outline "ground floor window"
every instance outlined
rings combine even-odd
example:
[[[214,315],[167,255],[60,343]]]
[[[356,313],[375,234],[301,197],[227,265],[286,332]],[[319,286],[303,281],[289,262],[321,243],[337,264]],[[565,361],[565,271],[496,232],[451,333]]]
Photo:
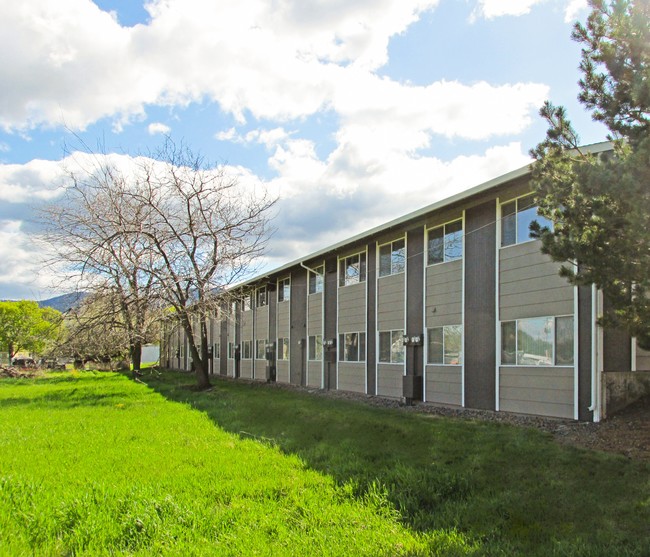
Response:
[[[266,359],[266,344],[269,342],[265,339],[257,339],[256,342],[256,353],[255,358],[259,360]]]
[[[213,350],[213,358],[216,359],[220,358],[220,343],[214,343]]]
[[[574,365],[574,325],[572,316],[564,316],[560,317],[548,317],[530,318],[501,322],[501,365],[560,365]]]
[[[403,330],[394,330],[390,331],[383,331],[379,332],[379,362],[384,363],[404,363],[404,334]]]
[[[352,332],[350,333],[344,333],[339,335],[339,361],[356,362],[361,362],[365,361],[365,333],[361,332]]]
[[[241,355],[242,359],[251,359],[252,357],[252,340],[244,340],[246,341],[242,341],[242,353]]]
[[[434,365],[458,365],[462,364],[462,325],[447,325],[442,327],[430,328],[427,331],[427,363]]]
[[[228,342],[228,359],[234,359],[235,355],[235,344],[232,342]]]
[[[278,338],[277,351],[278,349],[277,356],[278,360],[289,360],[289,338],[282,337]]]
[[[322,335],[313,335],[308,337],[308,359],[311,361],[321,361],[323,348],[322,343]]]

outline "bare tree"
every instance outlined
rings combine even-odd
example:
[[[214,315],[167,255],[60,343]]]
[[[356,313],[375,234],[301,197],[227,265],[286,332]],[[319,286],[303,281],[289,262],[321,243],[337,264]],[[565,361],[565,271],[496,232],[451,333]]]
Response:
[[[116,300],[129,341],[129,348],[135,369],[139,368],[141,346],[146,336],[148,316],[154,308],[170,308],[186,334],[199,388],[209,387],[208,360],[208,319],[218,306],[215,294],[220,292],[222,299],[228,287],[244,277],[263,250],[269,235],[270,210],[276,201],[265,192],[243,187],[224,167],[211,165],[184,145],[177,145],[168,138],[160,149],[150,157],[138,157],[129,171],[120,171],[103,156],[85,158],[92,161],[79,171],[66,173],[69,180],[63,198],[44,212],[48,242],[85,291],[109,293]]]

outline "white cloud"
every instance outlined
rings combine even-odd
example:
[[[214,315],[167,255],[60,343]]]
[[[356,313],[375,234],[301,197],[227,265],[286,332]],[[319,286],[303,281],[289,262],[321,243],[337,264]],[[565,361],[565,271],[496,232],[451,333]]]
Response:
[[[521,16],[529,13],[534,5],[544,2],[545,0],[478,0],[478,4],[472,15],[473,19],[483,17],[488,20],[504,16]]]
[[[575,21],[580,13],[588,8],[588,4],[587,0],[568,0],[568,3],[566,7],[564,22],[571,23]]]
[[[149,124],[147,129],[149,134],[152,135],[160,134],[165,135],[169,135],[171,131],[171,127],[159,122]]]

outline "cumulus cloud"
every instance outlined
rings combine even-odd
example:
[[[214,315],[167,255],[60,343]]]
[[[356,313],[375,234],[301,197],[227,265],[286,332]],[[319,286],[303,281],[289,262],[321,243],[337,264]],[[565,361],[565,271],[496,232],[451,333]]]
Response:
[[[547,0],[478,0],[478,4],[472,15],[473,18],[483,17],[487,19],[493,19],[497,17],[508,16],[520,16],[530,13],[533,6]]]
[[[565,12],[565,17],[564,19],[566,23],[570,23],[575,21],[580,13],[588,8],[588,4],[587,0],[569,0]]]
[[[171,128],[163,123],[155,122],[157,123],[152,123],[148,125],[147,130],[150,135],[158,135],[156,134],[169,135],[171,132]]]

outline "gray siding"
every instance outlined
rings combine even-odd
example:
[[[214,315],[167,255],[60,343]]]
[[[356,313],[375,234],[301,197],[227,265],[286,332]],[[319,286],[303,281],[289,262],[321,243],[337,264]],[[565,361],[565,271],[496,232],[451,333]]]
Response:
[[[254,333],[256,339],[269,339],[269,306],[265,306],[255,309],[255,329]]]
[[[646,371],[650,370],[650,351],[643,350],[637,346],[636,355],[636,371]]]
[[[541,242],[536,240],[500,249],[499,257],[499,288],[500,296],[499,305],[501,321],[523,318],[546,316],[571,315],[574,313],[574,287],[558,274],[561,265],[540,252]]]
[[[365,393],[366,371],[365,363],[338,362],[338,390]]]
[[[307,365],[307,386],[314,388],[322,388],[322,377],[323,363],[320,361],[309,361]]]
[[[241,312],[241,326],[240,328],[241,332],[241,336],[240,341],[247,340],[253,340],[253,311]]]
[[[247,359],[240,359],[240,377],[248,379],[253,379],[252,365],[253,367],[253,360]]]
[[[322,293],[317,293],[308,296],[308,314],[307,319],[308,335],[322,334],[323,330],[323,297]]]
[[[266,359],[262,360],[257,359],[254,363],[254,379],[259,380],[266,380]]]
[[[391,398],[401,398],[403,393],[403,384],[404,366],[400,364],[389,364],[379,363],[377,366],[377,393],[379,396],[383,396]]]
[[[398,274],[379,278],[377,282],[377,330],[385,330],[404,329],[405,325],[405,273]]]
[[[499,388],[500,410],[522,413],[574,419],[574,369],[562,367],[507,367],[500,368],[500,384]]]
[[[289,383],[289,360],[276,360],[276,382],[281,383]]]
[[[340,333],[345,332],[366,331],[366,282],[338,288],[338,330]]]
[[[443,404],[458,405],[462,405],[462,366],[440,366],[426,365],[426,381],[425,385],[426,393],[426,401]]]
[[[288,301],[277,303],[277,337],[288,338],[290,335],[290,302]]]
[[[462,323],[462,259],[426,267],[426,328],[439,327],[445,325],[457,325]]]

